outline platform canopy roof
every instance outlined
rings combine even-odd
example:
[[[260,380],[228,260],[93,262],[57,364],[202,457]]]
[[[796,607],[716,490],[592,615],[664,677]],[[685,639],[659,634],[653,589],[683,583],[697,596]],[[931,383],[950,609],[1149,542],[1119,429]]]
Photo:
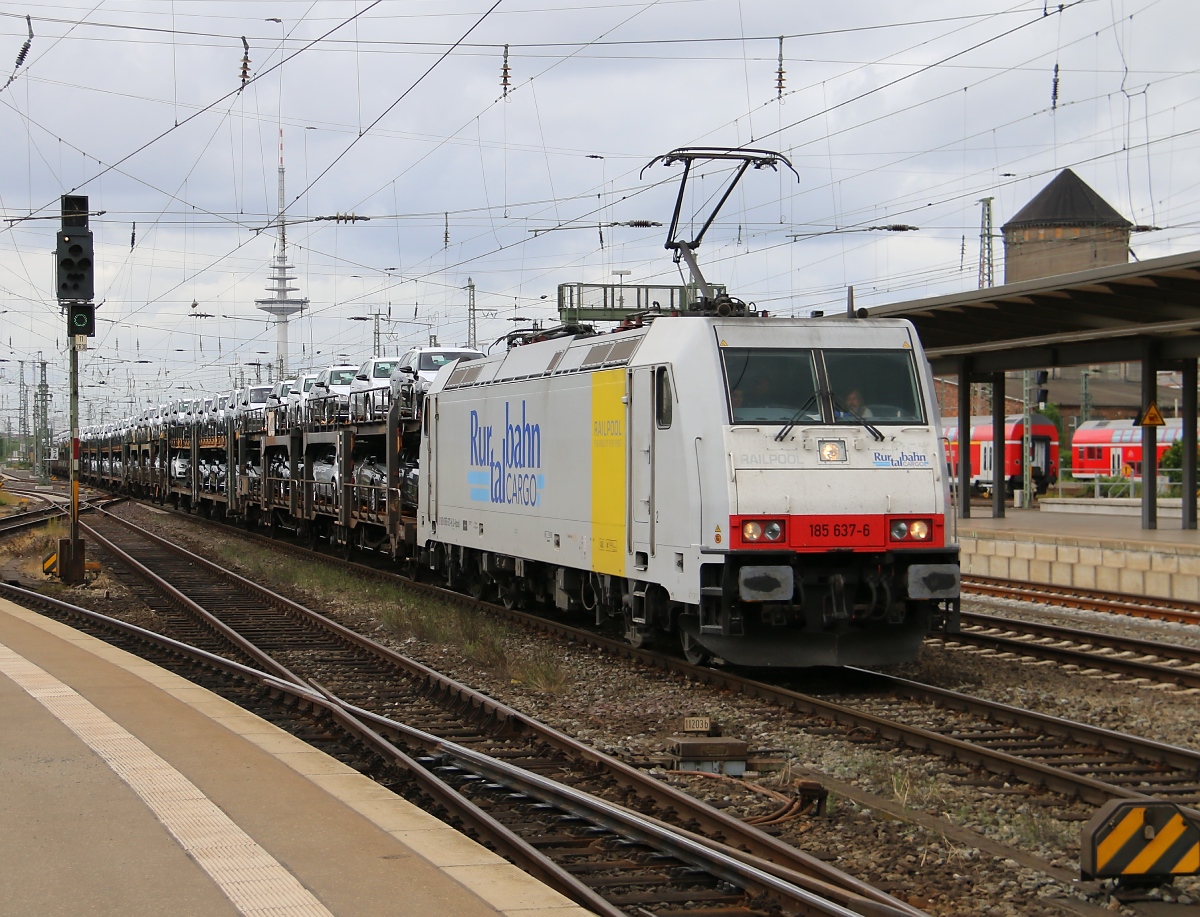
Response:
[[[966,360],[972,375],[1013,370],[1117,362],[1136,362],[1153,353],[1160,369],[1167,369],[1169,361],[1200,356],[1200,251],[1061,275],[938,297],[872,307],[870,317],[906,318],[914,323],[936,374],[958,373]]]

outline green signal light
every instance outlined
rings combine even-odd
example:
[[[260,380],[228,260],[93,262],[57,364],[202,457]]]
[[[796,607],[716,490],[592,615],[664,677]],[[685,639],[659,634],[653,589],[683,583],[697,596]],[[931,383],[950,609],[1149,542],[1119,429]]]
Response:
[[[88,303],[71,303],[68,308],[67,315],[67,330],[69,334],[91,336],[95,336],[95,317],[94,306]]]

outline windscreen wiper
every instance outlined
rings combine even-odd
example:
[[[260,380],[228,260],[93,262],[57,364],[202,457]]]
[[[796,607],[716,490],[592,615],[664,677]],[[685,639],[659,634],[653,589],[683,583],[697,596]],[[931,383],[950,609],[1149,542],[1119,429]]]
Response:
[[[818,393],[814,392],[798,410],[793,415],[774,437],[774,441],[778,442],[782,442],[795,426],[805,412],[817,402]]]
[[[858,413],[842,404],[835,395],[831,393],[831,397],[835,412],[835,420],[837,419],[836,412],[840,412],[854,420],[868,430],[876,441],[884,441],[885,437],[879,429]]]

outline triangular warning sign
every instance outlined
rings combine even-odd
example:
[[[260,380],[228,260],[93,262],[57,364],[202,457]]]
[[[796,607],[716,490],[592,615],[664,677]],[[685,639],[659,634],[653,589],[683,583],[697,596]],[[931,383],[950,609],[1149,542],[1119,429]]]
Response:
[[[1155,402],[1151,402],[1140,421],[1140,425],[1145,426],[1165,426],[1164,419]]]

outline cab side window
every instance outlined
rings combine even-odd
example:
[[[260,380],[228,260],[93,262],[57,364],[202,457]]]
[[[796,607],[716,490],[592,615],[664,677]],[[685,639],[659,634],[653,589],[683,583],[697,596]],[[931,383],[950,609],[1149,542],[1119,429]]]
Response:
[[[657,367],[655,374],[655,414],[657,426],[662,429],[668,428],[672,425],[673,407],[673,401],[670,377],[667,367]]]

